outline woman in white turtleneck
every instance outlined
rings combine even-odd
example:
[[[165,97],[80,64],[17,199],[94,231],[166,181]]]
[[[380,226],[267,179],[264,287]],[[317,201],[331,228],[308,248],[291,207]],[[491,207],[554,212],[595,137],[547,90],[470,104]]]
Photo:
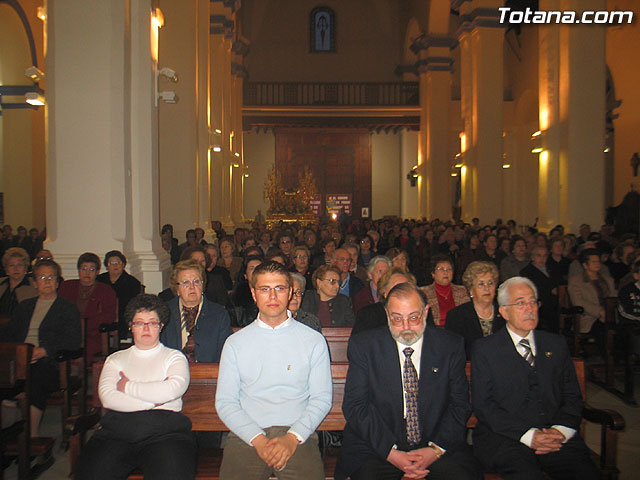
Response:
[[[180,413],[182,406],[182,397],[189,385],[189,366],[186,358],[182,352],[164,346],[159,342],[160,332],[169,319],[170,313],[164,302],[154,295],[140,294],[130,301],[125,312],[125,318],[130,326],[133,336],[134,345],[127,350],[116,352],[107,358],[99,380],[99,394],[102,406],[108,410],[101,420],[101,429],[92,436],[77,463],[75,479],[102,479],[106,480],[126,478],[134,468],[142,468],[145,478],[164,479],[191,479],[195,477],[196,447],[189,419]]]

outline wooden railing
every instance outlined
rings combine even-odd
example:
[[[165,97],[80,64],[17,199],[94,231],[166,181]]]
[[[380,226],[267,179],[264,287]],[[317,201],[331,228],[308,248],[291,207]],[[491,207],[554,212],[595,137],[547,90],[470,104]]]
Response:
[[[399,82],[377,83],[370,82],[348,83],[318,83],[296,82],[245,82],[244,89],[244,106],[373,106],[419,106],[418,83],[414,82]]]

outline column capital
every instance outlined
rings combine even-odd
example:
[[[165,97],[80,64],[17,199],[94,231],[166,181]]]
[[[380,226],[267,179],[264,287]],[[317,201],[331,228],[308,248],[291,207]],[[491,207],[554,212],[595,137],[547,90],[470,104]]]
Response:
[[[456,38],[460,39],[462,35],[469,33],[479,28],[486,28],[501,29],[505,28],[509,25],[500,23],[500,11],[496,8],[475,8],[475,9],[460,15],[461,24],[455,33]]]
[[[249,44],[247,41],[238,38],[233,41],[232,46],[232,52],[238,55],[245,56],[249,53]]]
[[[453,72],[453,59],[448,56],[428,56],[417,61],[415,65],[416,68],[419,73],[426,73],[430,71],[446,71]]]
[[[236,76],[237,77],[245,79],[248,79],[249,75],[248,71],[245,66],[241,64],[236,62],[232,62],[231,65],[231,74]]]
[[[448,47],[451,51],[457,46],[458,42],[456,38],[443,35],[432,35],[422,34],[414,40],[410,47],[411,51],[415,54],[418,55],[421,50],[426,50],[432,47]]]

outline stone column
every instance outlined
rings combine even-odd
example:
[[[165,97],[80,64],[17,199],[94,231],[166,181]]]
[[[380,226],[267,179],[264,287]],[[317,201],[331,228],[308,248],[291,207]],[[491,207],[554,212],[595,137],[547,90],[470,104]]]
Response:
[[[46,244],[62,267],[65,278],[77,278],[76,261],[80,253],[91,250],[101,256],[110,249],[121,249],[129,259],[128,269],[153,293],[164,288],[163,278],[169,266],[169,258],[161,247],[158,222],[157,157],[157,115],[154,89],[157,48],[157,30],[151,26],[152,0],[141,0],[130,4],[80,0],[49,0],[47,32],[48,40],[47,68],[48,126],[47,225],[49,235]]]
[[[491,222],[502,215],[502,179],[503,85],[503,47],[504,29],[498,22],[499,14],[497,7],[502,6],[502,2],[494,0],[474,0],[461,4],[460,11],[463,23],[458,33],[461,46],[461,72],[464,77],[462,81],[462,112],[464,120],[467,149],[464,156],[463,189],[468,186],[469,181],[473,181],[473,191],[463,193],[463,218],[468,221],[472,216],[479,216],[481,223]]]

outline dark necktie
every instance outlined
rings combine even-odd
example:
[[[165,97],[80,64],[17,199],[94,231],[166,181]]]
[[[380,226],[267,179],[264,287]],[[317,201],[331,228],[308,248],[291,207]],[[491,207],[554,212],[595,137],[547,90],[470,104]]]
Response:
[[[406,406],[406,419],[407,439],[410,445],[417,445],[420,441],[421,437],[420,432],[418,416],[418,376],[413,363],[410,357],[414,351],[412,348],[408,347],[403,350],[405,357],[403,373],[403,378]]]
[[[188,334],[187,342],[183,348],[183,350],[190,362],[196,362],[195,353],[195,333],[196,319],[198,314],[199,304],[194,307],[187,307],[183,306],[183,316],[184,328]]]
[[[526,339],[521,339],[519,343],[523,348],[524,352],[522,356],[532,368],[534,366],[535,360],[529,341]]]

